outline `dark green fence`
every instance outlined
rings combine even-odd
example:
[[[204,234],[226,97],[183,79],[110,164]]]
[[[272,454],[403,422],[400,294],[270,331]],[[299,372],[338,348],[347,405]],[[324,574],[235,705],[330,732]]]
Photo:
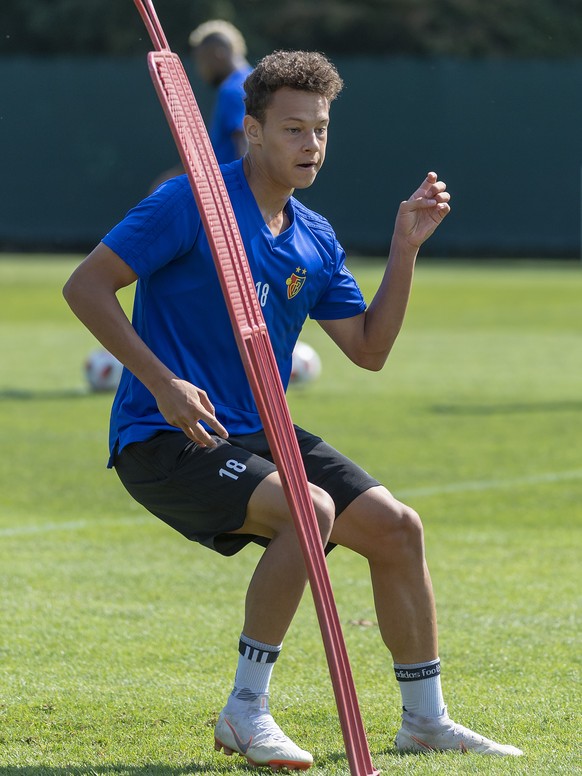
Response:
[[[343,244],[350,250],[381,254],[387,250],[395,209],[429,170],[434,168],[447,182],[454,198],[454,211],[424,252],[442,256],[487,255],[567,257],[580,255],[582,141],[582,60],[557,62],[358,60],[337,61],[347,88],[333,107],[327,161],[315,185],[299,197],[331,219]],[[178,161],[173,142],[150,81],[145,59],[9,59],[0,59],[0,131],[3,194],[0,212],[0,248],[82,250],[90,248],[145,192],[155,175]],[[191,76],[203,113],[207,116],[214,96]]]

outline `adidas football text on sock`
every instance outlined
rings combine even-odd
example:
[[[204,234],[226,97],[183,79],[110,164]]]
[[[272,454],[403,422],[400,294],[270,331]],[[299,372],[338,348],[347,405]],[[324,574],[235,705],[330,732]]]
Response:
[[[442,691],[440,677],[440,658],[425,663],[407,664],[394,664],[395,675],[401,691],[403,708],[407,711],[424,716],[439,716],[444,713],[445,706]]]

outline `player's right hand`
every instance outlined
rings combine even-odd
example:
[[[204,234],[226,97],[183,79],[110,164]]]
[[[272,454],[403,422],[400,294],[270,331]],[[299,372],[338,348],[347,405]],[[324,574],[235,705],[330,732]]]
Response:
[[[214,408],[205,391],[184,380],[173,378],[167,385],[161,395],[157,393],[156,398],[159,410],[167,422],[171,425],[181,429],[190,439],[202,446],[215,447],[216,442],[199,421],[204,421],[219,437],[228,438],[228,433],[216,417]]]

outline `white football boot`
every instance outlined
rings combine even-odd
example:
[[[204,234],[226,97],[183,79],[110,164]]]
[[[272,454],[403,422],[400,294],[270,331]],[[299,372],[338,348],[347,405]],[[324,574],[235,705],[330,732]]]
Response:
[[[463,726],[454,722],[449,718],[445,707],[445,713],[438,717],[425,717],[404,711],[402,715],[402,725],[396,736],[395,744],[399,751],[420,752],[451,750],[457,750],[464,753],[471,752],[488,755],[509,756],[519,756],[523,754],[521,750],[513,746],[499,744],[478,734]]]
[[[244,756],[251,766],[269,766],[274,770],[307,770],[313,763],[313,758],[310,753],[301,749],[280,729],[267,709],[261,709],[254,706],[251,711],[230,713],[227,706],[222,710],[215,728],[215,749],[229,756],[236,752]]]

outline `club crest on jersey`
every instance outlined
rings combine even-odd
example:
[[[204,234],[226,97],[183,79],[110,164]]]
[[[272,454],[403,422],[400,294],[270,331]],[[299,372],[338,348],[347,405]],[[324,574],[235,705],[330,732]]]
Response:
[[[306,278],[307,270],[298,266],[288,279],[286,279],[287,291],[287,296],[289,300],[295,297],[300,291],[305,284]]]

